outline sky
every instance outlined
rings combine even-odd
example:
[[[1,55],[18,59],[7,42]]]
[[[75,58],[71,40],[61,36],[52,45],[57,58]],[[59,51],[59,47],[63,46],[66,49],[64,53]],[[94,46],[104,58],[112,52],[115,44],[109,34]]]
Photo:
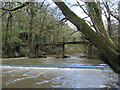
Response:
[[[71,7],[71,3],[72,4],[76,3],[76,0],[61,0],[68,3],[66,3],[69,8],[78,16],[82,18],[88,17],[87,16],[79,6],[75,6]],[[118,0],[103,0],[106,1],[114,2],[114,3],[117,8],[117,4]],[[107,20],[105,16],[103,15],[102,14],[103,23],[106,24],[107,22]],[[52,0],[46,0],[50,3],[52,3],[52,6],[55,7],[56,6],[53,2]],[[75,26],[69,22],[67,22],[70,27],[75,28]],[[82,2],[86,0],[78,0],[82,6],[83,4],[84,6],[84,2]],[[90,21],[90,18],[86,18],[85,20]],[[56,0],[54,1],[58,1],[60,0]],[[86,1],[90,1],[92,0],[88,0]],[[112,19],[114,19],[113,17]]]
[[[77,15],[82,18],[86,17],[86,15],[79,6],[75,6],[71,7],[72,4],[77,2],[75,1],[77,0],[63,0],[64,2],[68,2],[66,3],[69,8]],[[72,28],[76,29],[76,28],[73,24],[68,21],[67,20],[68,25]],[[52,3],[52,6],[55,7],[57,6],[52,2],[54,1],[51,0],[47,0],[47,2]],[[79,3],[83,4],[85,3],[81,2]],[[81,0],[79,0],[79,1],[80,1]]]

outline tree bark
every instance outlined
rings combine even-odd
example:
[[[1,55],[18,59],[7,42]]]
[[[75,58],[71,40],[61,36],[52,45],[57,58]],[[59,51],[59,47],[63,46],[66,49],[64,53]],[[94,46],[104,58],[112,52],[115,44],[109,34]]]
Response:
[[[83,20],[79,17],[66,6],[64,2],[54,2],[59,8],[68,20],[76,26],[78,30],[82,32],[85,36],[85,37],[89,39],[89,42],[90,40],[93,44],[94,45],[99,49],[101,53],[104,57],[104,60],[103,61],[109,65],[112,69],[113,70],[115,71],[113,72],[120,73],[120,69],[119,64],[120,66],[120,61],[118,61],[118,54],[115,50],[114,47],[116,46],[112,47],[112,43],[109,42],[109,44],[106,40],[105,37],[97,32],[93,31],[91,27]]]

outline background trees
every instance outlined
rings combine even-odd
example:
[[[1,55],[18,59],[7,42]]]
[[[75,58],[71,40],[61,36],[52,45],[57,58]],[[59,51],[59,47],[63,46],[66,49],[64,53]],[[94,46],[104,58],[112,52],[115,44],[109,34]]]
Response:
[[[8,51],[14,50],[6,43],[11,43],[15,42],[19,43],[19,42],[31,44],[31,45],[33,44],[42,43],[40,44],[49,43],[55,43],[62,42],[64,37],[65,41],[69,41],[73,40],[73,36],[70,38],[72,34],[74,34],[76,31],[69,27],[68,24],[62,21],[63,17],[62,13],[55,13],[60,11],[55,7],[50,7],[50,4],[45,4],[45,2],[35,2],[23,3],[17,2],[19,3],[12,2],[6,3],[6,1],[3,5],[2,10],[3,10],[2,19],[2,30],[3,36],[2,41],[5,46],[4,45],[3,52],[5,54],[9,57],[17,56],[13,54],[9,55],[11,53]],[[31,47],[21,49],[24,50],[22,51],[29,54],[29,52],[34,52]],[[46,47],[44,51],[46,51],[50,53],[49,49],[51,50],[51,48],[48,48]]]

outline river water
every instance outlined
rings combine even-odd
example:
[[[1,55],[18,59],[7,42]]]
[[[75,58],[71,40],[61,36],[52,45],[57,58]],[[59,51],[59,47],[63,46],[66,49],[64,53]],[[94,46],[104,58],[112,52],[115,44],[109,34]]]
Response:
[[[118,76],[105,64],[100,60],[98,59],[90,59],[73,57],[69,58],[57,58],[49,57],[47,58],[33,58],[35,59],[29,58],[15,58],[3,59],[2,62],[3,63],[1,67],[2,67],[2,87],[5,88],[103,88],[117,86],[115,85],[118,80]]]

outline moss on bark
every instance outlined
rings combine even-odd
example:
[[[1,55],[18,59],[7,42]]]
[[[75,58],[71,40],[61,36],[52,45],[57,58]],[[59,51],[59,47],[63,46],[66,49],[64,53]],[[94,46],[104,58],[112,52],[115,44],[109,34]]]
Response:
[[[92,30],[92,28],[83,20],[79,17],[66,6],[64,2],[55,2],[55,3],[59,8],[68,20],[74,24],[78,29],[80,31],[86,36],[87,39],[88,37],[89,41],[90,41],[99,49],[101,54],[104,56],[104,60],[103,61],[108,64],[109,64],[109,65],[116,73],[120,73],[120,71],[118,59],[118,54],[115,49],[116,48],[117,48],[111,41],[107,39],[102,35]]]

